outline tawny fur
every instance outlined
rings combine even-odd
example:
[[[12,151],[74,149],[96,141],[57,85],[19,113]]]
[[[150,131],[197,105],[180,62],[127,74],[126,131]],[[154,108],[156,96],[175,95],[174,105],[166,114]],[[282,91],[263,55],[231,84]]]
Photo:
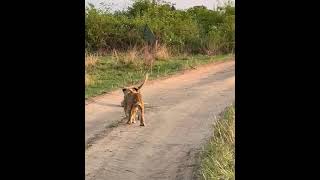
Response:
[[[145,77],[144,81],[141,85],[137,87],[138,86],[123,87],[122,90],[124,94],[124,98],[122,102],[121,103],[121,107],[124,107],[124,105],[126,102],[125,103],[127,95],[129,92],[130,91],[140,92],[140,90],[144,85],[146,82],[148,78],[148,74],[146,74]]]
[[[136,117],[137,116],[140,121],[140,125],[143,126],[145,126],[144,117],[144,104],[140,90],[146,82],[148,78],[148,74],[147,73],[144,81],[140,86],[136,87],[134,86],[130,87],[126,87],[122,89],[124,94],[124,99],[121,103],[121,107],[122,105],[124,108],[125,114],[128,119],[128,124],[135,123]]]
[[[145,126],[144,115],[144,104],[141,93],[140,92],[130,91],[129,92],[127,98],[127,100],[125,106],[126,112],[128,115],[128,120],[127,122],[128,124],[135,123],[136,119],[136,115],[137,116],[140,121],[140,126]]]

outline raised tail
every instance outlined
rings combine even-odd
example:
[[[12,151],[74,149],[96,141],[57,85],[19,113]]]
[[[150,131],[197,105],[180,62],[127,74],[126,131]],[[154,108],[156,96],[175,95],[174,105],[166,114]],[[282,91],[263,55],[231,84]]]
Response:
[[[141,89],[148,79],[148,72],[145,76],[145,79],[143,83],[139,86],[138,87],[136,90],[139,91]]]

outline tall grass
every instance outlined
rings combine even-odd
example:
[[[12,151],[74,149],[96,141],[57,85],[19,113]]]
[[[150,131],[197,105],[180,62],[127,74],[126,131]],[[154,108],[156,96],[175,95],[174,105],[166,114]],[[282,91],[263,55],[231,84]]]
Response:
[[[183,70],[188,69],[192,69],[197,66],[209,63],[227,60],[234,57],[227,55],[214,56],[216,57],[202,55],[190,56],[180,56],[171,57],[165,61],[154,60],[152,66],[144,65],[145,61],[143,56],[143,52],[139,49],[138,57],[137,61],[142,64],[137,66],[131,63],[126,64],[122,64],[122,62],[118,62],[118,60],[110,55],[108,56],[99,57],[99,59],[93,68],[89,68],[87,74],[88,74],[87,78],[90,85],[86,86],[85,93],[85,97],[88,98],[102,94],[116,89],[124,86],[128,86],[133,85],[141,81],[144,77],[146,72],[149,72],[149,80],[153,79],[169,76]],[[125,57],[125,54],[117,56]],[[117,54],[123,54],[118,52]]]
[[[91,74],[90,76],[90,72],[94,71],[94,69],[98,61],[99,57],[95,54],[86,53],[85,56],[85,85],[86,87],[94,84],[95,83],[94,78]]]
[[[170,58],[170,54],[169,50],[166,45],[160,45],[156,47],[156,49],[155,56],[156,60],[168,60]]]
[[[200,169],[202,179],[207,180],[235,180],[235,110],[233,106],[227,108],[220,119],[215,122],[213,129],[213,136],[205,148],[202,156],[201,167],[201,171]]]
[[[153,48],[149,46],[145,46],[141,48],[137,48],[135,47],[126,51],[118,51],[114,49],[111,56],[112,59],[118,67],[123,66],[130,67],[134,69],[141,69],[147,67],[149,67],[150,68],[156,59],[155,58],[155,53]]]
[[[98,56],[94,54],[89,54],[88,52],[85,56],[85,67],[86,69],[92,67],[96,64],[98,60]]]

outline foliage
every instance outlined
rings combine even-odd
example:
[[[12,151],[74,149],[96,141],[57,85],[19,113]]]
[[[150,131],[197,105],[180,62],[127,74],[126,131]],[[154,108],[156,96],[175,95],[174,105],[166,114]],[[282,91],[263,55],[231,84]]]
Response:
[[[234,36],[235,26],[235,11],[233,6],[229,5],[222,7],[215,11],[202,6],[197,6],[184,10],[176,10],[173,5],[165,2],[153,4],[150,0],[137,0],[128,10],[111,13],[109,10],[100,10],[91,5],[86,8],[85,21],[85,46],[87,51],[91,51],[105,50],[110,52],[114,49],[125,51],[134,47],[141,47],[145,45],[143,37],[143,29],[146,23],[152,30],[160,44],[166,45],[169,50],[173,53],[213,53],[215,54],[232,52],[234,48],[235,34]]]

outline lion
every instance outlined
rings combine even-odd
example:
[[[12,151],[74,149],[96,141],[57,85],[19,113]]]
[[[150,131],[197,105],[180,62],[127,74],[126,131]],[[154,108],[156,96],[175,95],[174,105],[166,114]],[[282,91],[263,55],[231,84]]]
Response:
[[[142,96],[140,91],[146,82],[148,78],[148,74],[146,74],[144,82],[139,86],[138,87],[134,86],[121,88],[124,94],[124,98],[122,102],[121,101],[121,106],[124,107],[125,114],[128,119],[128,124],[135,123],[135,119],[137,115],[140,121],[140,125],[143,126],[145,125],[144,120],[144,103],[142,99]],[[139,111],[139,115],[138,113]]]
[[[146,82],[148,78],[148,74],[146,74],[145,77],[144,82],[139,86],[138,87],[134,86],[127,87],[123,87],[122,90],[124,94],[124,98],[121,103],[121,107],[124,107],[124,105],[126,102],[125,103],[127,95],[130,91],[139,92],[140,92],[140,90],[144,85]]]
[[[138,116],[138,118],[140,121],[140,126],[145,126],[144,115],[144,104],[141,93],[131,89],[129,89],[127,93],[126,99],[124,105],[125,111],[128,118],[127,124],[135,123],[136,116]]]

